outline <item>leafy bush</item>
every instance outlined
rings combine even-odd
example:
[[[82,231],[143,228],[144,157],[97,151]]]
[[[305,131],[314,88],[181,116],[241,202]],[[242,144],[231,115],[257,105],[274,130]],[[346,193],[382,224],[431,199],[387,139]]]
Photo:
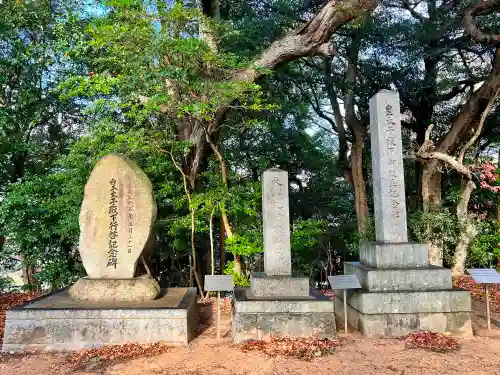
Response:
[[[442,244],[443,248],[443,262],[448,265],[452,265],[453,254],[460,229],[458,221],[455,214],[448,209],[443,209],[439,212],[425,213],[422,211],[415,211],[409,215],[408,225],[411,239],[420,243],[432,242]]]
[[[235,286],[238,287],[246,287],[250,286],[250,275],[247,274],[242,272],[241,274],[234,271],[234,261],[230,261],[226,263],[226,266],[224,270],[224,274],[229,275],[233,275],[233,281]]]

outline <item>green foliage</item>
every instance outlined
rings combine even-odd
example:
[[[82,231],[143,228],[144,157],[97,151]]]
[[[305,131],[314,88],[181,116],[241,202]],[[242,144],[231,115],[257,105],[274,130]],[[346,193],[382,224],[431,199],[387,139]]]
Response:
[[[8,277],[0,277],[0,293],[2,294],[11,292],[15,289],[14,286],[14,282],[12,278]]]
[[[251,255],[255,253],[263,252],[262,242],[261,238],[250,238],[247,236],[236,234],[231,237],[227,238],[226,242],[227,246],[227,250],[231,253],[235,255],[240,255],[247,256]]]
[[[410,238],[419,243],[425,243],[429,241],[442,245],[444,250],[443,261],[448,265],[452,265],[452,259],[460,228],[456,215],[448,209],[444,209],[438,212],[426,213],[420,211],[416,211],[410,214],[408,219],[410,234]]]
[[[493,261],[500,258],[500,234],[492,223],[486,222],[481,222],[477,224],[478,234],[475,238],[470,248],[468,256],[468,261],[471,266],[478,267],[490,267]]]
[[[241,273],[237,273],[234,269],[234,262],[232,261],[228,261],[224,269],[224,274],[229,275],[233,275],[233,282],[236,287],[249,287],[250,285],[250,276],[247,274]]]
[[[307,220],[298,220],[294,222],[291,240],[292,251],[299,252],[306,252],[312,248],[318,246],[321,242],[323,236],[325,235],[327,227],[327,222],[324,220],[320,220],[311,219]]]

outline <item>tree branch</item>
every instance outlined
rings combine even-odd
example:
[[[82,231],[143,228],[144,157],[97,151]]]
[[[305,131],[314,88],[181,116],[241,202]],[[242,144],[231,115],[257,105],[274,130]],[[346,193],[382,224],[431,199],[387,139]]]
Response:
[[[479,43],[491,45],[498,47],[500,46],[500,34],[486,34],[481,31],[477,25],[475,18],[479,16],[483,16],[494,12],[498,12],[500,8],[500,0],[482,0],[468,9],[466,11],[462,20],[462,24],[468,34]]]
[[[432,159],[441,161],[449,165],[468,180],[472,180],[472,175],[469,169],[465,166],[458,160],[451,156],[445,153],[437,151],[434,151],[434,143],[430,140],[430,136],[433,126],[434,125],[429,125],[425,133],[425,141],[420,148],[417,153],[417,157],[423,160],[430,160]]]
[[[441,152],[448,153],[452,153],[467,139],[472,125],[475,124],[489,101],[496,93],[500,85],[500,48],[497,48],[496,50],[491,72],[484,80],[480,88],[473,92],[465,104],[461,107],[460,111],[454,120],[450,130],[446,134],[437,147]]]
[[[262,76],[264,72],[259,68],[273,69],[284,63],[301,57],[324,54],[331,55],[335,49],[329,46],[331,37],[335,31],[345,24],[367,12],[372,11],[379,2],[376,0],[348,0],[342,1],[330,0],[325,3],[313,17],[310,21],[293,32],[272,43],[252,65],[253,67],[245,70],[236,72],[233,76],[231,80],[242,81],[254,81]]]
[[[496,93],[490,99],[482,115],[478,126],[475,133],[471,138],[464,146],[459,153],[458,162],[463,163],[466,151],[475,143],[481,133],[486,119],[492,108],[497,96],[500,89],[497,89]]]
[[[423,15],[415,10],[416,6],[414,7],[411,6],[409,2],[409,0],[401,0],[404,7],[404,8],[408,10],[413,17],[414,18],[418,20],[423,24],[424,23],[429,19]]]

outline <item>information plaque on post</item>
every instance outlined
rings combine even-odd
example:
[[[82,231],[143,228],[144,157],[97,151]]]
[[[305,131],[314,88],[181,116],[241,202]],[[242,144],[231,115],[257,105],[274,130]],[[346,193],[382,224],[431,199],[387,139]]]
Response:
[[[347,289],[360,289],[361,287],[360,283],[356,276],[357,275],[344,275],[328,276],[328,280],[333,290],[343,290],[344,309],[345,329],[345,333],[348,334],[347,311],[347,298],[346,293]]]
[[[487,323],[488,331],[491,331],[490,314],[489,298],[489,294],[488,285],[491,284],[500,284],[500,274],[494,269],[468,269],[467,272],[471,275],[473,279],[476,283],[484,285],[486,306]]]
[[[217,291],[217,339],[220,339],[220,291],[234,291],[233,279],[233,275],[205,275],[205,280],[204,287],[205,291]]]

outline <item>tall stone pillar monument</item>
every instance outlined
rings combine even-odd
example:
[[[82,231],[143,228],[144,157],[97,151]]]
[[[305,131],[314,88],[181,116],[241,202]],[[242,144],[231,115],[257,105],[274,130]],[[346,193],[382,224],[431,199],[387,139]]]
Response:
[[[233,341],[242,342],[250,339],[257,340],[269,335],[275,335],[301,337],[332,338],[336,336],[336,331],[334,311],[334,303],[323,295],[309,288],[309,278],[292,273],[292,263],[290,239],[290,223],[288,189],[288,172],[274,168],[264,172],[262,178],[262,206],[264,249],[264,272],[252,274],[250,288],[236,288],[235,293],[233,315]]]
[[[344,262],[344,273],[357,275],[363,290],[348,293],[348,323],[368,336],[400,336],[414,331],[427,330],[466,335],[472,334],[470,317],[471,301],[468,292],[460,289],[452,289],[451,271],[445,268],[429,265],[427,244],[408,243],[404,177],[399,99],[398,92],[383,90],[370,99],[370,120],[374,208],[376,241],[360,243],[360,262]],[[343,317],[343,304],[336,304],[335,313]]]

